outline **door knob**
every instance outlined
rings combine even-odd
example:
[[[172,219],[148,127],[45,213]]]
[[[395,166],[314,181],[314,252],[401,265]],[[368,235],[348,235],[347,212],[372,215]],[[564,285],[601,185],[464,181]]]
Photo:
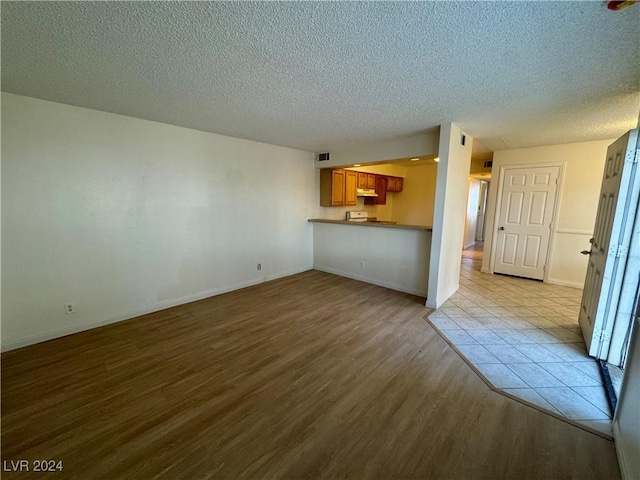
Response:
[[[586,255],[590,255],[593,253],[589,250],[584,250],[580,252],[581,254]]]
[[[502,226],[498,228],[500,229],[499,230],[503,231],[506,229]]]

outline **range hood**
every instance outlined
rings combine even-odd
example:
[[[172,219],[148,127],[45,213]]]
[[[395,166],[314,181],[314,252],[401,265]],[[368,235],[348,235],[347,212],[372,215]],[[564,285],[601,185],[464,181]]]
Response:
[[[357,189],[356,192],[356,196],[363,197],[378,197],[378,195],[375,191],[374,189]]]

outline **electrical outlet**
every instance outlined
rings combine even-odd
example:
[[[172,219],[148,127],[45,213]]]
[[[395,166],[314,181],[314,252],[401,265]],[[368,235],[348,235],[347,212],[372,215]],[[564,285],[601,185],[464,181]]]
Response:
[[[65,306],[65,313],[67,314],[71,314],[75,313],[75,305],[72,303],[66,303]]]
[[[261,263],[258,263],[257,265],[257,269],[259,272],[262,268],[262,267]]]
[[[364,270],[365,266],[365,261],[361,261],[360,264],[361,264],[361,268],[363,268]]]

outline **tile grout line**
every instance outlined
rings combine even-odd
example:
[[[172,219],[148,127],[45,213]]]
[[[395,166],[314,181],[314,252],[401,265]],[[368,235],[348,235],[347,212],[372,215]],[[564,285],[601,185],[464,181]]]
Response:
[[[433,320],[427,315],[425,319],[485,382],[494,391],[516,398],[504,390],[525,390],[533,392],[548,405],[558,411],[563,420],[573,424],[578,421],[569,419],[567,415],[575,415],[574,410],[563,410],[571,413],[566,414],[536,389],[555,389],[575,396],[585,403],[581,404],[594,415],[598,412],[606,416],[608,420],[584,416],[584,422],[611,422],[611,415],[595,402],[591,394],[589,398],[576,389],[602,387],[600,378],[596,378],[588,368],[577,368],[576,364],[592,364],[593,360],[586,356],[581,339],[576,320],[572,318],[579,307],[579,294],[565,287],[532,284],[530,280],[511,278],[480,278],[481,274],[477,269],[477,262],[467,262],[463,259],[459,290],[438,310],[439,314]],[[517,379],[524,387],[498,387],[479,369],[484,365],[499,377],[500,372],[508,372],[512,379]],[[473,342],[469,342],[463,337],[459,343],[449,339],[447,332],[453,329],[437,326],[438,321],[442,323],[450,322],[460,328],[454,330],[467,336]],[[523,346],[540,349],[541,353],[550,355],[550,361],[541,361],[522,350]],[[533,368],[533,376],[540,375],[540,382],[530,377],[528,382],[522,375],[528,368]],[[520,339],[524,336],[530,342],[508,341],[515,336]],[[558,416],[546,408],[536,404],[536,409]],[[523,398],[515,399],[531,406],[531,402]],[[545,386],[544,382],[558,382],[559,385]],[[536,366],[513,369],[517,365],[532,365]],[[566,381],[567,375],[571,375],[573,379]],[[608,434],[598,431],[602,435],[611,438]],[[499,293],[505,291],[509,292],[506,296]],[[538,289],[539,293],[532,291],[532,287]],[[539,383],[544,386],[532,386]]]
[[[555,413],[511,394],[503,389],[494,386],[484,374],[478,370],[474,364],[467,359],[463,353],[459,351],[455,345],[451,343],[447,337],[429,320],[428,315],[423,318],[475,373],[480,377],[490,390],[535,409],[543,413],[550,415],[559,420],[584,430],[592,434],[599,436],[608,440],[613,440],[612,436],[606,433],[597,430],[587,425],[582,424],[575,420],[570,419],[563,415]],[[536,390],[528,386],[529,389]]]

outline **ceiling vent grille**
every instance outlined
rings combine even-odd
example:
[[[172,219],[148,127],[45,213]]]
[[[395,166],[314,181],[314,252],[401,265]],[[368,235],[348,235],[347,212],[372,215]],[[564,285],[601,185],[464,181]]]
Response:
[[[318,154],[318,161],[322,162],[323,161],[329,161],[330,157],[330,153],[326,152],[328,153],[322,153]]]

